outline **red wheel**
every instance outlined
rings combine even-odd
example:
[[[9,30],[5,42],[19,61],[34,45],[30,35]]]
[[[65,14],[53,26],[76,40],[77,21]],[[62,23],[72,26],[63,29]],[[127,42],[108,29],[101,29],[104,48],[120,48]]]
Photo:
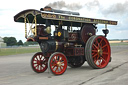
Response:
[[[32,68],[35,72],[40,73],[44,72],[47,68],[47,63],[48,59],[44,56],[42,52],[39,52],[37,53],[33,56],[31,60],[31,64]]]
[[[90,38],[89,39],[86,44],[85,51],[86,55],[86,59],[89,65],[93,68],[103,68],[107,66],[109,62],[110,58],[111,52],[110,46],[108,40],[103,36],[93,36]]]
[[[63,54],[59,52],[54,52],[56,53],[53,53],[50,57],[48,61],[48,67],[51,72],[55,75],[60,75],[64,73],[66,71],[67,67],[67,59],[64,54]]]

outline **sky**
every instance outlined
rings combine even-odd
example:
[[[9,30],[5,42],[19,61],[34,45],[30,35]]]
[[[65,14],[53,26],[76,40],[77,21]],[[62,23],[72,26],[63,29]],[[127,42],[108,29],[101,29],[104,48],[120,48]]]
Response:
[[[108,25],[109,33],[107,37],[109,39],[128,39],[128,0],[4,0],[1,2],[0,9],[0,36],[3,37],[16,37],[17,41],[22,40],[24,43],[26,40],[24,36],[25,34],[25,25],[22,23],[20,23],[14,22],[14,16],[21,11],[28,9],[33,9],[40,10],[40,8],[42,8],[48,5],[54,8],[59,9],[72,11],[79,12],[80,14],[80,16],[85,17],[91,18],[104,19],[118,21],[118,24],[116,25]],[[106,28],[104,24],[99,24],[97,25],[98,29],[97,35],[103,35],[102,29]]]

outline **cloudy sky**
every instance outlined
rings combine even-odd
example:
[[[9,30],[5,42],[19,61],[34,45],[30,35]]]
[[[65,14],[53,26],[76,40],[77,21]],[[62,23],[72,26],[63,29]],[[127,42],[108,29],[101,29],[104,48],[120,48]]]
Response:
[[[53,7],[53,8],[60,9],[64,10],[75,11],[80,13],[80,16],[85,17],[92,18],[105,19],[118,21],[118,25],[109,25],[108,28],[110,32],[109,33],[107,37],[109,39],[128,39],[128,0],[2,0],[0,7],[0,36],[3,37],[16,37],[17,40],[23,40],[25,43],[26,39],[24,37],[24,24],[20,23],[16,23],[13,18],[15,14],[16,15],[19,12],[26,9],[35,9],[39,10],[39,9],[44,7],[47,5],[49,5]],[[104,27],[104,25],[102,23],[100,26],[100,24],[96,26],[98,26],[98,30],[97,35],[103,35],[102,30]]]

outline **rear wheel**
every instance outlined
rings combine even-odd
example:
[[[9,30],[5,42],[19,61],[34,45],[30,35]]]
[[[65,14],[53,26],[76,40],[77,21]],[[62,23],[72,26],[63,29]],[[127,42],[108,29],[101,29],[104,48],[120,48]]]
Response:
[[[55,75],[60,75],[64,73],[66,71],[67,67],[67,59],[65,55],[59,52],[54,52],[56,53],[53,53],[50,57],[48,61],[48,67],[51,72]]]
[[[93,36],[89,38],[86,44],[85,50],[86,56],[85,56],[88,63],[92,68],[103,68],[107,66],[110,60],[111,51],[109,43],[107,39],[103,36]]]
[[[33,71],[38,72],[36,73],[41,73],[45,71],[47,68],[48,67],[47,64],[48,58],[47,60],[46,56],[44,56],[42,52],[39,52],[37,53],[33,56],[31,60],[31,64]]]

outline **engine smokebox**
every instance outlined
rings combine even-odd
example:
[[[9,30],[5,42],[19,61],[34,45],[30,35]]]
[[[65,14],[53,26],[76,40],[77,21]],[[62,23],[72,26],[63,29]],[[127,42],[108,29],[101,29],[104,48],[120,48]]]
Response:
[[[46,53],[47,52],[53,52],[57,51],[62,52],[64,48],[64,42],[59,42],[55,40],[49,40],[47,41],[43,41],[40,43],[40,47],[42,51],[42,52]]]

